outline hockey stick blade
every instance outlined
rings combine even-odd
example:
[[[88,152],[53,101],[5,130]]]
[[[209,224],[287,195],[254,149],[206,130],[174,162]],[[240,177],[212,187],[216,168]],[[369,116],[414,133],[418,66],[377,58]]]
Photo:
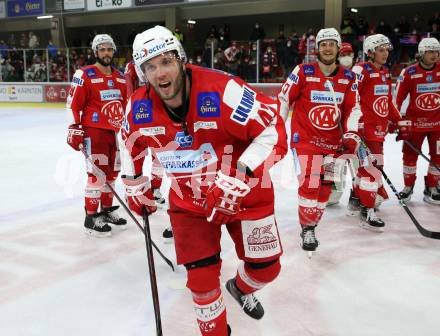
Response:
[[[392,190],[394,194],[397,198],[399,200],[399,204],[401,205],[412,221],[422,236],[429,238],[434,239],[440,240],[440,232],[437,232],[428,230],[421,226],[421,225],[414,216],[408,207],[402,200],[399,196],[399,195],[395,187],[390,180],[387,175],[381,167],[376,167],[379,169],[383,176],[385,180]]]

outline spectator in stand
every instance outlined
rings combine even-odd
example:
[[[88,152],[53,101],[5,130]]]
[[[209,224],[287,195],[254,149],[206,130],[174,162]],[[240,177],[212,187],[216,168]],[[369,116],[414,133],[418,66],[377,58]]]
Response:
[[[27,49],[29,45],[29,41],[28,38],[25,33],[21,33],[19,43],[19,49]]]
[[[401,16],[399,20],[396,25],[396,26],[398,29],[398,33],[401,34],[406,34],[410,33],[410,25],[405,16]],[[387,36],[390,36],[382,32],[381,33]],[[379,33],[378,31],[375,32]]]
[[[303,35],[300,41],[298,50],[299,50],[300,57],[307,63],[314,62],[317,60],[316,38],[313,34],[313,29],[309,28]]]
[[[219,32],[219,46],[222,50],[226,50],[229,47],[230,43],[226,40],[223,29],[222,28]]]
[[[39,48],[39,40],[36,34],[31,31],[30,33],[29,31],[29,49],[35,49]]]
[[[386,23],[384,19],[382,19],[379,21],[379,25],[375,28],[375,33],[378,34],[382,34],[388,37],[389,36],[391,35],[392,31],[392,30],[391,26],[387,23]]]
[[[214,33],[210,33],[210,34],[206,40],[205,39],[203,58],[203,63],[205,63],[205,66],[211,67],[211,64],[212,50],[217,50],[218,46],[218,40],[215,36]]]
[[[279,34],[275,42],[276,43],[276,47],[275,49],[278,54],[279,55],[283,55],[286,47],[286,38],[282,29],[281,31],[280,29]]]
[[[425,21],[421,18],[419,13],[416,13],[412,20],[411,25],[411,32],[414,33],[418,34],[422,33],[426,31],[426,25]]]
[[[231,37],[230,28],[228,24],[224,24],[224,25],[221,29],[222,33],[224,37],[225,41],[229,42],[227,43],[231,42]]]
[[[224,55],[225,63],[227,71],[231,73],[231,74],[238,75],[239,55],[240,50],[237,46],[237,42],[233,41],[230,47],[228,48],[224,51]]]
[[[91,49],[89,47],[86,51],[86,64],[88,65],[92,65],[96,63],[96,60],[93,54]]]
[[[210,28],[210,29],[207,35],[208,37],[212,35],[217,39],[219,38],[219,33],[217,29],[216,25],[212,25]]]
[[[286,43],[286,47],[284,48],[284,52],[285,53],[281,54],[280,53],[281,63],[283,67],[284,77],[287,77],[287,73],[288,75],[298,63],[298,52],[297,48],[298,44],[296,44],[296,47],[291,39],[288,39]]]
[[[357,25],[357,35],[360,36],[365,36],[369,34],[369,25],[368,23],[363,16],[360,16]]]
[[[8,46],[5,42],[4,40],[0,40],[0,55],[3,59],[7,59],[8,57],[8,51],[9,47]]]
[[[263,79],[267,81],[274,77],[274,73],[275,71],[278,66],[278,60],[277,56],[276,51],[273,50],[271,45],[270,45],[268,46],[267,46],[266,50],[263,55],[262,66],[262,75]]]
[[[54,59],[57,57],[57,53],[58,49],[57,48],[50,39],[49,42],[47,46],[49,57],[49,58]]]
[[[8,38],[8,43],[7,41],[8,46],[12,49],[16,48],[17,44],[16,38],[14,33],[11,33]]]
[[[440,40],[440,24],[439,24],[435,22],[433,23],[432,23],[430,31],[430,37],[433,37],[437,39],[438,40]]]
[[[256,22],[254,28],[251,33],[250,38],[251,41],[262,40],[264,40],[265,36],[265,32],[263,26],[262,28],[258,22]]]
[[[432,26],[435,22],[437,25],[437,27],[440,27],[440,14],[438,11],[434,13],[433,17],[431,17],[428,21],[428,28],[431,29],[432,29]]]
[[[224,55],[223,51],[219,46],[214,56],[214,68],[220,70],[225,71],[226,69],[224,59]]]
[[[11,64],[11,59],[9,58],[7,59],[2,59],[1,62],[2,62],[1,67],[1,73],[2,81],[7,82],[14,81],[16,80],[15,73],[15,69]]]
[[[175,27],[175,29],[173,35],[178,39],[180,43],[183,43],[184,41],[184,36],[180,29],[181,28]]]

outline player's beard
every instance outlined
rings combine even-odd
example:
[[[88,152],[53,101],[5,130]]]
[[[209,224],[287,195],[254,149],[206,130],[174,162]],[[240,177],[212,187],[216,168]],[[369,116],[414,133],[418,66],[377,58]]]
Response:
[[[104,58],[99,58],[101,57],[96,56],[96,59],[98,63],[105,67],[110,66],[112,64],[113,58],[114,57],[107,56]],[[110,59],[110,61],[106,62],[106,60],[104,59]]]

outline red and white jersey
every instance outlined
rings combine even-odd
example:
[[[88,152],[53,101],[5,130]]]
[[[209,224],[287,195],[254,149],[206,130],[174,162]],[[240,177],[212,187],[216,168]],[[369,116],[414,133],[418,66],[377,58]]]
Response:
[[[150,85],[138,89],[129,100],[121,134],[124,145],[122,149],[123,174],[133,176],[141,174],[146,149],[150,148],[161,165],[171,178],[170,203],[174,206],[204,215],[203,207],[207,189],[213,182],[217,171],[228,166],[236,167],[238,159],[248,167],[256,178],[251,184],[255,184],[248,195],[244,198],[238,219],[253,219],[273,213],[274,207],[274,195],[272,185],[268,171],[271,166],[283,158],[287,151],[286,133],[283,121],[278,114],[276,101],[258,93],[239,78],[217,71],[192,65],[186,65],[186,71],[191,80],[188,110],[186,118],[187,131],[186,135],[181,122],[172,121],[163,102]]]
[[[370,62],[363,62],[355,65],[352,69],[357,75],[358,85],[358,90],[360,98],[360,105],[363,115],[361,120],[364,125],[364,134],[361,135],[368,141],[378,141],[383,142],[387,133],[389,121],[397,122],[400,118],[400,114],[395,107],[392,101],[392,83],[390,74],[387,68],[378,69]]]
[[[124,73],[124,77],[126,81],[127,93],[127,97],[129,98],[132,94],[135,91],[141,86],[145,86],[145,82],[142,80],[140,78],[134,63],[135,62],[131,61],[130,62],[126,64],[126,67]]]
[[[399,77],[396,86],[395,103],[400,110],[403,102],[409,94],[409,104],[406,113],[406,119],[412,120],[412,126],[414,131],[436,131],[440,130],[440,62],[437,62],[435,66],[432,70],[425,70],[418,64],[409,67],[403,70]]]
[[[73,114],[73,122],[85,126],[113,130],[117,132],[121,128],[126,102],[126,85],[125,80],[120,72],[116,69],[112,69],[112,75],[104,75],[94,64],[75,71],[67,100],[67,110]]]
[[[328,154],[333,153],[340,148],[341,132],[358,132],[358,121],[361,115],[358,104],[356,77],[351,70],[338,67],[333,76],[326,76],[321,72],[318,63],[309,63],[296,66],[283,85],[278,95],[278,99],[280,103],[280,113],[285,121],[291,106],[293,105],[293,112],[291,122],[291,148],[300,148],[305,150]],[[335,97],[338,110],[336,112],[333,96]],[[329,86],[333,87],[333,93]]]

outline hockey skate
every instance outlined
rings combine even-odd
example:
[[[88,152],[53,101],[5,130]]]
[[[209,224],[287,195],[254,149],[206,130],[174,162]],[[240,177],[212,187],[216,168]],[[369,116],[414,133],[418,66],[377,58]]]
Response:
[[[311,258],[312,256],[319,244],[319,242],[316,238],[315,233],[315,227],[317,226],[303,226],[302,231],[300,235],[302,239],[302,249],[308,253],[308,257]]]
[[[383,232],[385,224],[383,220],[378,217],[377,218],[376,212],[374,208],[367,208],[361,205],[360,218],[360,226],[365,229],[376,232]]]
[[[356,197],[353,190],[351,190],[351,191],[347,208],[347,216],[356,217],[354,216],[359,216],[360,210],[360,201],[358,197]]]
[[[165,228],[165,229],[162,234],[162,237],[165,243],[172,242],[173,240],[173,233],[171,225],[170,227]]]
[[[423,200],[428,203],[436,205],[440,205],[440,194],[439,190],[435,187],[427,187],[426,185],[424,192],[424,196]]]
[[[91,215],[86,214],[84,225],[85,233],[91,236],[98,237],[98,238],[109,237],[111,236],[111,227],[105,221],[105,216],[103,212],[102,212]]]
[[[249,294],[244,294],[238,289],[236,285],[235,278],[232,278],[226,282],[226,289],[231,295],[240,305],[245,313],[249,316],[253,318],[258,320],[262,318],[264,314],[264,310],[261,304],[258,300],[253,293]]]
[[[116,227],[121,230],[126,230],[127,228],[127,222],[124,218],[120,217],[117,211],[119,208],[119,206],[114,206],[107,208],[103,209],[104,221]]]
[[[413,186],[405,186],[402,191],[398,194],[400,200],[405,203],[409,202],[413,193]]]

